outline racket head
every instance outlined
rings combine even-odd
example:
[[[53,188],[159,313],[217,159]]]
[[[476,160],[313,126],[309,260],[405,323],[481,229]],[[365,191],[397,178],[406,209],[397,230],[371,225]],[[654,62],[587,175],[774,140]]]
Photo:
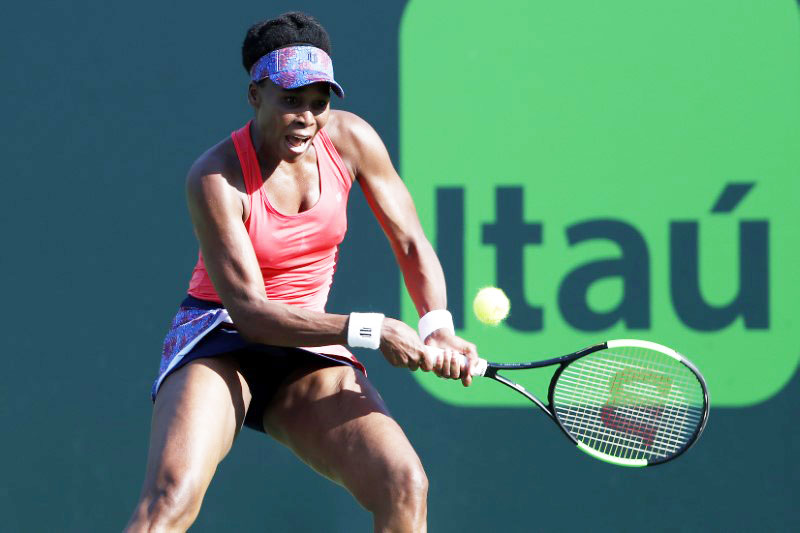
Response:
[[[707,422],[709,409],[708,390],[703,376],[687,358],[668,347],[648,341],[621,339],[606,342],[604,346],[562,363],[551,380],[548,395],[549,404],[555,421],[569,438],[583,451],[596,458],[622,466],[649,466],[666,462],[680,456],[697,441]]]

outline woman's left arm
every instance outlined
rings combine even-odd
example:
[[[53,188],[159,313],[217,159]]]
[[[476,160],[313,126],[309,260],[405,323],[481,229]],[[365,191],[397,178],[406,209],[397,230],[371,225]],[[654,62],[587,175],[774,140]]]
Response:
[[[366,199],[388,239],[404,278],[405,284],[420,316],[437,309],[446,309],[447,304],[445,279],[441,265],[433,248],[424,234],[412,199],[405,185],[394,168],[386,148],[379,136],[367,122],[353,114],[337,111],[331,133],[337,148],[364,192]],[[471,365],[478,356],[475,345],[453,334],[444,327],[430,334],[424,343],[445,350],[444,355],[434,372],[443,377],[460,378],[466,387],[471,383],[471,375],[461,367],[459,353],[467,355]]]

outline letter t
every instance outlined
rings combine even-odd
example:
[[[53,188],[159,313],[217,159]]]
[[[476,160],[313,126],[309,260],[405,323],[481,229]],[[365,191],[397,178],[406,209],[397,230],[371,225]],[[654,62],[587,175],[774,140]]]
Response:
[[[523,250],[526,244],[542,244],[542,225],[538,223],[524,223],[523,218],[523,187],[497,187],[496,192],[496,222],[492,224],[483,224],[482,243],[496,246],[496,259],[497,285],[507,291],[511,304],[511,312],[507,321],[508,325],[515,329],[523,331],[540,331],[543,326],[543,312],[542,308],[529,305],[524,298],[524,285]]]

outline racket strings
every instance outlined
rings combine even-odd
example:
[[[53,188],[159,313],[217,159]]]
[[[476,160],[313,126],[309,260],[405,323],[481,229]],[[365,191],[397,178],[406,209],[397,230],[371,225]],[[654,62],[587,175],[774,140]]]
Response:
[[[665,416],[669,417],[669,421],[675,425],[681,425],[679,429],[670,434],[663,435],[661,438],[666,441],[679,442],[683,440],[675,435],[680,436],[688,432],[690,435],[693,430],[701,421],[701,417],[699,411],[695,413],[686,409],[682,410],[673,409]],[[589,410],[575,409],[564,410],[560,417],[563,421],[567,421],[576,426],[580,426],[588,428],[599,427],[599,431],[605,431],[611,428],[603,424],[599,426],[595,423],[596,412],[590,412]],[[620,418],[629,421],[630,425],[637,424],[641,426],[652,425],[651,419],[644,417],[641,412],[634,411],[631,409],[627,409],[621,412],[616,411]],[[691,427],[691,431],[687,430]]]
[[[653,394],[642,394],[633,384],[641,381],[641,375],[653,375],[648,372],[636,371],[631,378],[630,372],[627,373],[630,381],[625,391],[627,398],[621,398],[619,392],[614,393],[614,398],[611,403],[616,406],[610,408],[606,406],[601,412],[601,421],[603,425],[614,430],[610,448],[607,444],[602,449],[607,452],[618,453],[625,451],[624,455],[631,455],[632,451],[619,449],[625,448],[622,435],[632,435],[641,438],[643,444],[652,452],[675,453],[683,443],[681,438],[662,438],[661,447],[655,440],[657,429],[653,424],[651,418],[656,417],[663,419],[671,416],[676,419],[680,419],[685,410],[681,409],[677,410],[671,408],[674,399],[668,399],[665,404],[660,401],[653,401]],[[609,409],[613,409],[611,416],[602,416],[609,413]],[[626,415],[626,412],[633,412],[634,416]],[[652,368],[658,365],[645,365]],[[648,389],[658,388],[651,385]],[[612,381],[612,390],[614,385]]]
[[[633,436],[627,437],[625,433],[614,431],[609,431],[608,428],[591,424],[585,424],[582,420],[574,418],[562,419],[562,423],[571,425],[571,433],[577,437],[576,432],[582,433],[584,437],[589,436],[593,439],[599,442],[611,442],[613,446],[635,451],[641,451],[641,440]],[[684,435],[682,439],[676,438],[669,438],[659,439],[649,446],[649,451],[658,455],[658,452],[663,452],[661,456],[671,455],[677,452],[691,435],[691,433]],[[636,456],[632,457],[620,455],[616,453],[608,453],[611,455],[627,458],[632,458],[637,459],[642,457]],[[598,451],[604,451],[608,454],[607,449],[603,448]],[[589,444],[585,439],[579,439]]]
[[[553,409],[565,429],[575,438],[599,452],[618,458],[657,460],[677,454],[689,443],[703,420],[704,398],[703,387],[691,369],[679,361],[656,350],[640,347],[622,347],[611,350],[603,350],[577,360],[563,370],[556,383],[553,393]]]
[[[610,436],[612,441],[602,448],[605,452],[619,453],[623,452],[618,448],[627,449],[630,456],[630,447],[626,445],[626,441],[632,440],[624,437],[631,435],[640,437],[651,451],[664,451],[663,447],[653,443],[655,428],[649,423],[651,418],[654,414],[663,418],[665,413],[654,409],[653,405],[652,394],[646,394],[641,398],[642,392],[634,387],[628,387],[628,396],[640,394],[640,400],[644,400],[644,407],[628,400],[620,403],[619,390],[615,395],[615,403],[623,405],[623,407],[615,406],[612,416],[603,417],[603,413],[601,409],[601,418],[602,426],[586,424],[587,420],[596,422],[596,416],[587,418],[587,412],[582,410],[580,419],[582,428],[587,427],[595,433],[592,437],[608,440]],[[682,410],[669,409],[666,413],[667,417],[679,418]],[[634,375],[632,380],[628,375],[630,381],[634,381],[638,377]],[[617,431],[604,431],[605,427]],[[657,404],[662,402],[656,402],[655,409],[659,409]],[[605,406],[607,413],[610,407]],[[609,365],[603,365],[606,369]],[[588,373],[582,372],[583,376]],[[669,441],[675,439],[665,439]]]

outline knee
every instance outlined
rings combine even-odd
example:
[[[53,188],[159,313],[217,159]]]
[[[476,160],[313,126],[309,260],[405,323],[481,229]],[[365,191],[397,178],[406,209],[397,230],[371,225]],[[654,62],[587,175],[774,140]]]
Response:
[[[160,529],[185,531],[193,523],[199,512],[203,496],[202,485],[186,480],[168,479],[144,490],[130,525],[127,531],[149,531],[156,528]]]
[[[385,485],[387,499],[390,506],[396,508],[402,508],[408,511],[419,511],[424,509],[427,501],[428,487],[428,478],[418,458],[415,456],[404,459],[391,467]]]

